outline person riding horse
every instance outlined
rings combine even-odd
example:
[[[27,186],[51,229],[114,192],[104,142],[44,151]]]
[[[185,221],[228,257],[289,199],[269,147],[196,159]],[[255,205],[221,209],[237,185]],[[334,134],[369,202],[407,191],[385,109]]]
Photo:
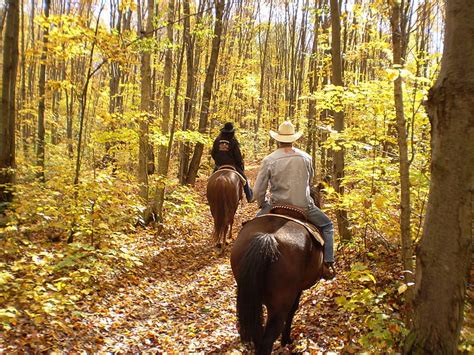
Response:
[[[230,165],[234,167],[238,173],[244,177],[246,181],[244,188],[244,192],[248,202],[253,202],[253,193],[249,185],[248,180],[244,173],[244,165],[242,155],[239,147],[239,143],[235,137],[235,130],[233,125],[231,122],[227,122],[220,131],[220,133],[214,141],[211,155],[215,162],[215,171],[221,166],[226,165]]]
[[[268,213],[274,205],[285,204],[293,205],[301,208],[307,212],[308,221],[318,227],[324,240],[324,255],[323,278],[328,280],[335,277],[334,264],[333,237],[334,232],[332,220],[316,206],[310,194],[310,185],[314,174],[311,156],[293,146],[293,142],[301,137],[302,132],[296,132],[292,122],[286,121],[279,126],[278,132],[270,131],[270,136],[278,142],[278,149],[263,159],[254,187],[254,195],[261,210],[256,214],[259,216]],[[270,199],[266,199],[267,186],[270,185]]]

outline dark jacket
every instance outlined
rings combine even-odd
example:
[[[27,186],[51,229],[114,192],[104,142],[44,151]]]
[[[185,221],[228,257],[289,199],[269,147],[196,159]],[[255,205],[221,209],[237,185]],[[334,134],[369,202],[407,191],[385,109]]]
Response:
[[[216,166],[231,165],[242,171],[244,170],[244,165],[242,155],[239,146],[239,144],[235,137],[233,133],[220,133],[218,137],[215,139],[211,153],[211,155],[215,162]]]

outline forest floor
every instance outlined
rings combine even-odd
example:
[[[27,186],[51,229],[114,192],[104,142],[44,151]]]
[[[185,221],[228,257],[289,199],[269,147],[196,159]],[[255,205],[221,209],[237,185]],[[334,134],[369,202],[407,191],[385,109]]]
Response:
[[[142,351],[171,352],[245,352],[246,348],[240,343],[236,326],[235,305],[236,289],[229,262],[230,246],[222,256],[211,241],[212,219],[206,207],[202,212],[208,223],[177,228],[170,226],[159,232],[152,229],[140,230],[132,245],[127,246],[140,260],[142,265],[96,286],[94,292],[81,300],[79,309],[65,313],[63,319],[40,325],[19,321],[0,341],[0,350],[6,353],[19,351],[34,352],[52,351],[69,352],[138,352]],[[401,296],[397,292],[401,273],[396,251],[384,250],[380,245],[374,244],[362,253],[356,248],[337,248],[338,274],[334,280],[320,282],[304,293],[293,324],[292,335],[295,341],[290,347],[281,348],[278,341],[274,349],[279,353],[300,352],[358,352],[365,348],[359,340],[365,337],[367,342],[374,338],[384,349],[396,350],[403,331],[400,321]],[[243,202],[237,213],[233,234],[235,239],[242,222],[255,216],[257,205]],[[205,202],[205,180],[200,180],[195,187]],[[248,166],[248,174],[253,182],[259,166]],[[354,271],[353,266],[363,260],[369,268]],[[377,260],[366,260],[366,254],[377,254]]]

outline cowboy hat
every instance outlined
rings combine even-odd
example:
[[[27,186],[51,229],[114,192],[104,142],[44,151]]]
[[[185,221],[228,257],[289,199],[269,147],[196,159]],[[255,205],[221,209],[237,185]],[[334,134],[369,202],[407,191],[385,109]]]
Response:
[[[286,143],[291,143],[295,141],[301,137],[302,136],[302,132],[295,132],[295,129],[292,123],[288,121],[284,121],[279,127],[278,132],[277,132],[270,130],[270,136],[274,139],[279,142]]]
[[[231,122],[227,122],[223,127],[220,131],[223,133],[231,133],[235,131],[235,129],[232,123]]]

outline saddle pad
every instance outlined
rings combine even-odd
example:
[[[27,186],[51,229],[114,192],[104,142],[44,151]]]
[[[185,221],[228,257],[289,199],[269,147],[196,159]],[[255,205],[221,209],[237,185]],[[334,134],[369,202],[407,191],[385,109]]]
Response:
[[[209,177],[209,178],[215,174],[222,171],[231,171],[238,175],[241,180],[242,184],[245,185],[246,183],[246,179],[239,173],[235,170],[228,168],[220,168]]]
[[[320,234],[319,230],[313,225],[309,223],[306,223],[294,218],[287,216],[279,214],[275,214],[271,213],[273,214],[266,214],[259,216],[258,216],[254,218],[259,218],[269,216],[274,216],[285,219],[290,220],[299,224],[305,227],[313,238],[316,241],[322,246],[324,246],[324,241]]]

